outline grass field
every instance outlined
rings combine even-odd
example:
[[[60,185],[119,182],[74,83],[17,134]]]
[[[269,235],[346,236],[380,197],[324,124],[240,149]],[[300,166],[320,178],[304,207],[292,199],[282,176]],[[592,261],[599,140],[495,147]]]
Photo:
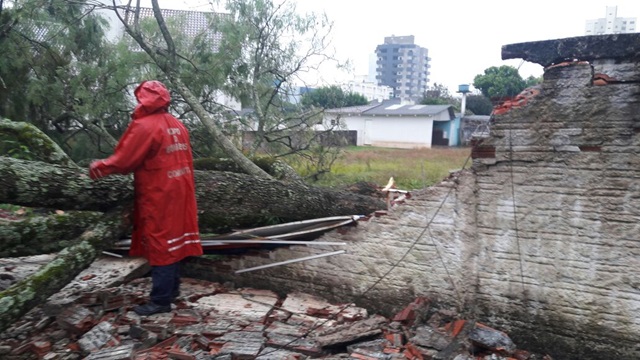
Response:
[[[360,181],[372,182],[382,186],[386,185],[390,177],[394,177],[398,188],[409,190],[427,187],[440,181],[447,176],[451,170],[461,169],[470,154],[470,148],[439,147],[428,149],[398,149],[367,147],[347,147],[343,155],[335,162],[330,174],[324,174],[316,184],[323,186],[338,186],[350,184]],[[470,161],[466,166],[470,166]]]

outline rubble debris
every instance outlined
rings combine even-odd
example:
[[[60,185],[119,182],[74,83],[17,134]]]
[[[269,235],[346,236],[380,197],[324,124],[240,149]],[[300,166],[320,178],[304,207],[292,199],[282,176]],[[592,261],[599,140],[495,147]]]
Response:
[[[414,337],[410,338],[409,342],[413,344],[435,349],[436,350],[442,350],[448,346],[454,338],[444,331],[433,328],[429,326],[420,326],[416,328]]]
[[[448,309],[435,309],[429,298],[417,298],[391,319],[378,315],[369,315],[367,310],[352,304],[333,304],[322,298],[302,293],[291,293],[282,298],[271,291],[255,289],[226,289],[222,284],[192,279],[183,279],[180,297],[173,303],[171,312],[141,317],[131,310],[135,305],[146,301],[151,283],[150,278],[138,278],[114,288],[89,287],[86,292],[76,291],[69,305],[55,317],[47,317],[46,306],[36,307],[0,336],[0,358],[10,360],[74,360],[78,359],[97,360],[151,359],[220,360],[255,359],[268,360],[333,359],[389,360],[408,359],[508,359],[531,360],[540,358],[517,348],[505,333],[476,322],[455,319],[458,314]],[[431,310],[429,320],[425,322],[427,310]]]
[[[84,304],[88,305],[90,300],[109,302],[116,308],[120,305],[124,305],[129,299],[124,295],[119,297],[119,289],[112,289],[110,293],[108,288],[113,288],[133,279],[139,278],[150,270],[150,266],[145,259],[137,257],[136,258],[126,257],[121,258],[105,257],[100,257],[93,262],[90,267],[84,270],[71,282],[65,286],[62,290],[50,297],[45,307],[46,312],[50,316],[55,316],[68,307],[70,304],[77,303],[79,297],[85,297]]]
[[[512,99],[508,99],[504,101],[500,104],[495,106],[492,112],[492,115],[500,115],[504,114],[508,112],[513,108],[517,108],[525,106],[531,99],[540,94],[540,86],[534,86],[525,89]]]
[[[402,322],[404,325],[409,326],[413,325],[414,322],[420,311],[426,311],[429,306],[429,299],[423,297],[419,297],[407,306],[400,312],[395,315],[392,320],[395,321]]]
[[[339,325],[320,333],[316,337],[316,341],[323,347],[341,345],[347,343],[381,334],[383,325],[384,325],[389,321],[385,318],[379,315],[375,315],[370,318],[363,320],[359,320],[352,323]]]

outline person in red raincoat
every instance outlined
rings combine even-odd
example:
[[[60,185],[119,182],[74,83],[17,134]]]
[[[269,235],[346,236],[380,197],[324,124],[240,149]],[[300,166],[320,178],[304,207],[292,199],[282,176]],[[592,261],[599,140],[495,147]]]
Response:
[[[134,311],[141,315],[150,315],[155,313],[171,311],[171,302],[179,295],[180,277],[180,260],[190,256],[198,256],[203,253],[199,235],[191,145],[186,127],[168,112],[170,93],[160,81],[144,81],[134,91],[138,104],[133,113],[131,122],[116,147],[113,155],[106,159],[91,162],[89,176],[96,179],[112,174],[134,174],[135,198],[133,216],[133,229],[130,256],[144,256],[152,267],[152,288],[149,303],[135,307]]]

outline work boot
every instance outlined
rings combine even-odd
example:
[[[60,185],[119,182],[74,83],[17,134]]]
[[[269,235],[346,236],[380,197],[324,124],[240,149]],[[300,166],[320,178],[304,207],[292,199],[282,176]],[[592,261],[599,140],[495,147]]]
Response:
[[[158,313],[164,313],[171,312],[171,305],[162,306],[152,302],[149,302],[143,305],[135,306],[132,310],[141,316],[147,316],[152,315]]]

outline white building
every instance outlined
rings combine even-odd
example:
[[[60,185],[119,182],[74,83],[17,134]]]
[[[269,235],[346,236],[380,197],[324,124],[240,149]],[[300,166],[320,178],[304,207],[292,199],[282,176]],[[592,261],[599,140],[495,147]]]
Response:
[[[353,131],[357,133],[356,146],[371,146],[395,148],[430,148],[434,145],[450,145],[451,132],[458,130],[452,127],[455,119],[452,105],[418,105],[403,102],[398,99],[391,99],[380,102],[375,101],[367,105],[325,110],[323,124],[317,126],[316,130],[322,130],[330,128],[343,131]]]
[[[606,17],[597,19],[589,20],[586,21],[585,31],[585,35],[600,35],[609,34],[632,33],[636,32],[636,18],[625,18],[617,17],[617,6],[608,6],[606,9]]]
[[[377,100],[383,100],[390,99],[393,95],[393,90],[390,86],[379,85],[375,82],[370,81],[367,75],[354,77],[354,80],[349,81],[340,85],[341,89],[346,92],[354,92],[363,95],[368,101]]]

